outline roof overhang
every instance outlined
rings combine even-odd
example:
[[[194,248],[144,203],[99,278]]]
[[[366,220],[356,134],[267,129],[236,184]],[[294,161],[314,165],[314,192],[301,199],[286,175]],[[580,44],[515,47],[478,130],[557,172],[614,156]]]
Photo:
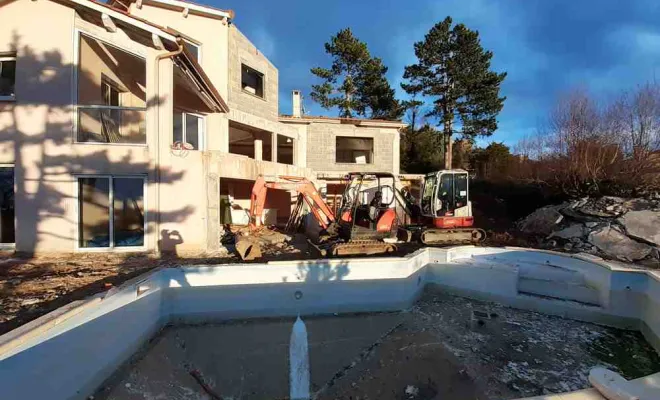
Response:
[[[219,93],[193,55],[188,52],[184,46],[183,51],[175,57],[175,61],[181,70],[192,82],[199,92],[201,98],[207,106],[216,112],[229,112],[229,107]]]
[[[182,52],[174,57],[177,64],[197,88],[203,101],[215,112],[228,112],[229,108],[196,59],[181,45],[181,35],[176,31],[170,28],[162,27],[95,0],[53,0],[63,3],[71,4],[73,8],[98,14],[94,18],[99,24],[103,24],[108,18],[120,28],[140,32],[140,43],[165,51],[175,51],[181,48]]]
[[[348,124],[358,126],[383,128],[402,129],[408,125],[400,121],[392,121],[368,119],[350,118],[317,117],[311,116],[298,117],[286,116],[279,116],[279,121],[287,123],[302,124],[320,123],[327,124]]]
[[[138,0],[112,0],[108,2],[112,7],[121,4],[127,8],[130,3],[138,3],[138,7],[144,4],[158,6],[187,14],[189,12],[195,14],[212,18],[220,19],[224,18],[233,19],[235,14],[233,10],[224,10],[213,7],[186,1],[178,0],[143,0],[138,2]]]

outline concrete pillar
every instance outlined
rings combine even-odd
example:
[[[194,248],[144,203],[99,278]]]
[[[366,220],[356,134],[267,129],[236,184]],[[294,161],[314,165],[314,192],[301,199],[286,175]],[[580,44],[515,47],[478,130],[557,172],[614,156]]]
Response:
[[[271,144],[272,152],[271,150],[272,158],[272,162],[273,162],[277,163],[278,158],[277,149],[277,137],[278,137],[277,133],[273,132],[271,134]]]
[[[262,140],[256,139],[254,142],[254,155],[255,160],[260,161],[262,160],[263,156],[263,145]]]

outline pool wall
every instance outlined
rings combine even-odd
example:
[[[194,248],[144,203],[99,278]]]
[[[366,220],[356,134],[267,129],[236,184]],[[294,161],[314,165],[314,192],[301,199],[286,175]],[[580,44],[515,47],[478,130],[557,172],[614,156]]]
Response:
[[[572,256],[549,252],[510,248],[478,248],[468,246],[446,249],[423,249],[401,258],[346,259],[207,266],[187,266],[154,270],[115,289],[59,309],[0,337],[0,399],[85,399],[168,322],[196,322],[245,318],[402,310],[411,306],[426,286],[474,298],[496,301],[510,306],[604,324],[641,330],[650,343],[660,350],[660,273],[638,269],[588,256]]]

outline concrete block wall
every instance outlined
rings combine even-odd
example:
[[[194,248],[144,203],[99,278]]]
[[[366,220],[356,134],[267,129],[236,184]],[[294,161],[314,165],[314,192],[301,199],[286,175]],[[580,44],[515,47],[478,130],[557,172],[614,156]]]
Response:
[[[329,171],[346,172],[350,171],[369,172],[390,172],[398,175],[399,169],[399,157],[398,152],[399,134],[396,128],[390,128],[362,127],[350,124],[326,123],[312,122],[307,129],[307,166],[317,171]],[[336,163],[336,137],[358,137],[374,139],[373,162],[369,164]]]
[[[229,30],[229,78],[228,105],[230,109],[235,109],[267,119],[274,121],[278,121],[278,70],[233,24]],[[246,92],[241,88],[241,64],[244,64],[263,74],[264,84],[264,99]]]

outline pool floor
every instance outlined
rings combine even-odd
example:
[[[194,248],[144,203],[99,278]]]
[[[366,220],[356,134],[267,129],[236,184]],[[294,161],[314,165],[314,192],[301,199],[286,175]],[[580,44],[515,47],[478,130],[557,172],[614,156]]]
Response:
[[[497,304],[450,296],[430,287],[411,309],[403,312],[313,317],[304,319],[308,332],[312,391],[318,399],[509,399],[582,389],[590,386],[587,380],[589,370],[595,366],[604,366],[632,379],[660,371],[660,357],[638,333],[508,308]],[[173,326],[167,327],[126,365],[118,370],[95,394],[94,399],[288,399],[288,348],[293,318]]]

